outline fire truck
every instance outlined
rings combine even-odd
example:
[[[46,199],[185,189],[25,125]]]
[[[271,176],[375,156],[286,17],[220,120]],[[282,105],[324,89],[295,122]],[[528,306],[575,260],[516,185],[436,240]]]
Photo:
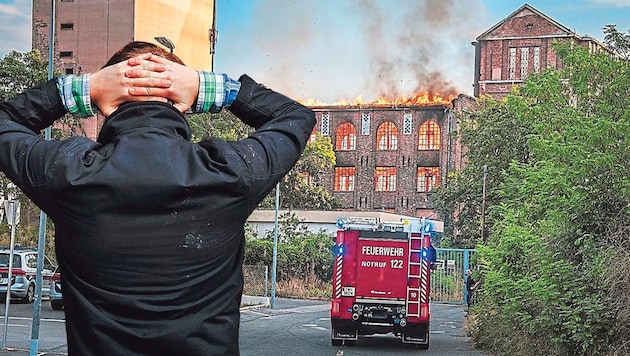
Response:
[[[406,219],[399,222],[383,223],[373,218],[340,218],[337,223],[339,229],[333,251],[335,255],[331,309],[331,340],[333,346],[356,344],[359,336],[391,333],[406,343],[415,344],[420,349],[428,349],[430,316],[429,303],[431,265],[435,258],[435,250],[431,245],[430,234],[432,223],[427,219]]]

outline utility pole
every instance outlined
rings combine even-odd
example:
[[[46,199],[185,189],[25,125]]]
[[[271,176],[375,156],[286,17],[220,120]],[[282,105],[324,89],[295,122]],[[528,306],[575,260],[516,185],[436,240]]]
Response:
[[[209,30],[209,53],[211,57],[211,62],[210,71],[213,72],[214,70],[214,55],[216,50],[215,46],[218,39],[218,32],[216,29],[216,1],[214,1],[213,4],[213,17],[211,27]]]
[[[46,236],[47,214],[42,210],[40,210],[40,217],[38,234],[36,279],[35,288],[35,299],[33,305],[33,313],[31,329],[31,341],[29,351],[29,356],[36,356],[38,353],[40,334],[41,312],[43,277],[43,269],[46,241]],[[54,77],[55,40],[56,22],[56,0],[51,1],[50,18],[48,66],[48,80]],[[51,140],[51,126],[45,127],[44,136],[45,140]]]
[[[272,265],[271,288],[271,309],[275,309],[276,295],[276,285],[277,263],[278,235],[278,228],[279,200],[280,185],[279,181],[276,185],[275,204],[274,232],[273,251]]]
[[[483,182],[482,193],[481,220],[481,237],[484,244],[485,245],[486,244],[485,227],[485,219],[486,197],[486,192],[487,170],[487,165],[483,165]]]

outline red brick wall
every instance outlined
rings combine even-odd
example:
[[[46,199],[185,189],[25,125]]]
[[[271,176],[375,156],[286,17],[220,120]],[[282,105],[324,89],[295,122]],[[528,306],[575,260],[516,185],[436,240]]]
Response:
[[[568,32],[557,24],[538,14],[524,10],[496,27],[489,33],[478,39],[480,64],[479,73],[479,95],[491,95],[497,97],[502,97],[508,94],[514,85],[520,85],[525,78],[521,78],[521,48],[529,48],[527,74],[535,72],[533,48],[539,48],[539,71],[549,68],[559,68],[561,64],[557,60],[556,55],[552,48],[552,43],[556,41],[578,40],[579,36],[574,33]],[[510,48],[516,48],[515,66],[515,76],[511,79],[509,75]]]
[[[457,116],[444,105],[393,107],[314,107],[318,121],[316,130],[322,132],[322,113],[329,113],[329,134],[335,146],[335,132],[342,123],[351,122],[355,127],[357,134],[355,151],[336,151],[337,167],[355,166],[355,190],[351,192],[334,192],[334,169],[327,170],[320,175],[320,182],[342,202],[344,209],[352,209],[358,211],[369,211],[380,210],[413,216],[438,217],[432,209],[430,199],[431,193],[420,193],[416,191],[417,168],[424,165],[440,167],[440,185],[444,180],[447,173],[462,166],[461,144],[448,133],[457,127]],[[430,119],[436,120],[440,127],[440,151],[418,151],[419,129],[420,125]],[[385,121],[392,121],[398,129],[398,149],[394,151],[377,151],[377,128]],[[376,166],[395,166],[397,170],[397,186],[394,192],[377,192],[375,186],[375,170]],[[363,113],[370,113],[370,135],[362,135],[362,127],[361,118]],[[461,95],[456,101],[457,111],[474,104],[472,98]],[[412,117],[411,135],[404,135],[403,128],[405,113],[411,113]]]

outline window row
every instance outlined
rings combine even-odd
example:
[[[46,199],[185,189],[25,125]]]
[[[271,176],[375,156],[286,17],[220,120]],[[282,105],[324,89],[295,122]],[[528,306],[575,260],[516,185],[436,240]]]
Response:
[[[434,120],[428,120],[421,124],[419,129],[418,150],[440,150],[440,140],[441,136],[439,124]],[[376,144],[377,150],[398,150],[398,130],[395,124],[391,121],[387,121],[378,126],[376,137]],[[335,134],[335,151],[351,151],[356,150],[356,146],[357,132],[355,126],[349,122],[345,122],[338,127]]]
[[[509,48],[508,69],[508,80],[514,80],[518,79],[523,80],[528,76],[530,69],[534,72],[540,72],[541,60],[540,47],[519,47],[521,48],[513,47]],[[516,66],[518,61],[521,66]],[[517,53],[520,52],[520,57]],[[529,64],[531,59],[531,65]]]
[[[417,167],[416,192],[429,192],[439,186],[439,167]],[[387,192],[396,191],[397,177],[397,167],[376,167],[374,176],[375,182],[375,191],[380,191]],[[334,191],[355,191],[356,167],[335,167]]]

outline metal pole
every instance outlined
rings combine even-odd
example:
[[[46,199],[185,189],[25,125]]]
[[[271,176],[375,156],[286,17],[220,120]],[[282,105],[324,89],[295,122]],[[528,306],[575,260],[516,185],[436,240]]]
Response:
[[[39,336],[39,332],[41,317],[41,303],[43,280],[42,272],[43,268],[45,251],[47,215],[44,211],[40,211],[40,218],[38,240],[38,245],[35,299],[33,307],[33,312],[30,351],[30,356],[36,356],[38,352]],[[48,63],[48,80],[52,79],[54,74],[54,55],[55,21],[56,15],[55,6],[56,0],[51,0],[49,44]],[[51,128],[50,126],[45,129],[45,140],[51,140]]]
[[[6,350],[7,346],[6,343],[8,327],[8,317],[9,313],[11,284],[14,252],[16,219],[18,202],[14,200],[5,201],[5,212],[8,222],[11,227],[10,244],[10,249],[8,265],[7,286],[7,290],[5,300],[4,328],[2,342],[2,350]]]
[[[278,221],[279,199],[279,193],[280,185],[278,182],[276,186],[275,207],[274,235],[273,252],[272,272],[271,281],[271,309],[275,309],[276,280],[277,257],[278,231]]]
[[[481,228],[481,238],[484,244],[486,243],[485,228],[485,215],[486,195],[486,191],[487,169],[487,165],[483,165],[483,178],[482,197]]]
[[[210,71],[213,72],[214,70],[214,60],[215,48],[216,42],[218,38],[218,32],[216,29],[216,1],[214,1],[213,4],[213,17],[211,27],[209,31],[209,53],[211,57]]]

